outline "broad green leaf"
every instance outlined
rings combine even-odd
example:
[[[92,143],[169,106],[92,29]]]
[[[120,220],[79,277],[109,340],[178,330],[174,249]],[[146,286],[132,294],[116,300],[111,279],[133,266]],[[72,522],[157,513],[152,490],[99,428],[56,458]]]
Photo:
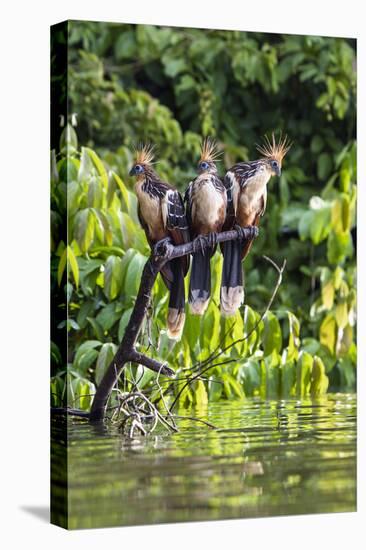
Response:
[[[265,367],[266,374],[265,378],[266,382],[266,398],[277,397],[280,392],[280,363],[281,359],[279,355],[275,349],[271,354],[265,357],[263,362]]]
[[[323,149],[324,145],[324,141],[322,137],[318,135],[315,135],[312,139],[310,147],[312,153],[314,154],[318,154]]]
[[[350,199],[346,194],[342,194],[333,202],[331,219],[333,228],[335,232],[341,234],[345,232],[350,230],[351,223]]]
[[[336,322],[332,314],[328,314],[324,319],[320,327],[320,332],[319,336],[321,344],[327,347],[333,355],[335,349],[336,335]]]
[[[282,333],[279,321],[276,317],[272,312],[268,311],[264,319],[263,318],[264,325],[264,329],[262,335],[262,341],[264,354],[265,356],[270,355],[274,351],[280,352],[282,347]]]
[[[317,173],[318,177],[320,180],[324,180],[329,177],[332,170],[333,163],[330,154],[324,152],[319,155],[317,165]]]
[[[62,361],[62,358],[60,350],[56,343],[55,344],[52,340],[50,344],[51,359],[52,363],[56,365],[61,365]]]
[[[218,307],[211,302],[202,320],[201,341],[201,347],[206,348],[210,352],[219,345],[220,325],[220,313]]]
[[[104,306],[98,313],[95,319],[105,332],[109,331],[119,318],[121,313],[116,312],[116,302],[112,302]]]
[[[133,308],[129,308],[125,311],[124,311],[122,315],[119,323],[118,334],[118,340],[120,343],[125,333],[125,329],[130,319],[130,318]]]
[[[67,258],[70,265],[71,271],[73,275],[76,286],[78,287],[79,283],[79,269],[77,259],[71,247],[72,246],[67,246]]]
[[[332,231],[329,236],[327,243],[327,258],[330,264],[338,264],[342,262],[348,257],[352,257],[353,253],[353,249],[352,236],[348,233],[338,234]]]
[[[103,190],[101,182],[99,177],[93,176],[90,180],[88,184],[88,196],[87,198],[88,202],[88,206],[91,207],[100,208],[103,203]]]
[[[146,259],[143,255],[136,251],[128,266],[124,282],[124,291],[128,297],[136,297],[140,284],[142,272],[146,262]]]
[[[308,395],[310,388],[312,368],[313,368],[313,358],[308,352],[302,351],[299,356],[297,363],[296,372],[296,391],[298,395],[302,397]]]
[[[208,397],[204,382],[202,380],[198,380],[196,383],[195,394],[194,392],[195,401],[197,405],[206,405],[208,402]]]
[[[108,178],[106,170],[103,164],[103,163],[95,152],[91,149],[86,147],[85,150],[87,154],[90,158],[99,175],[100,176],[102,181],[103,186],[107,191],[108,183]]]
[[[68,123],[64,129],[61,134],[60,139],[60,152],[64,155],[73,155],[76,153],[78,145],[77,135],[73,127]]]
[[[310,229],[312,225],[314,213],[314,211],[309,210],[302,215],[299,222],[298,229],[301,241],[306,239],[309,238],[310,234]]]
[[[109,300],[114,300],[119,294],[121,290],[122,280],[122,263],[121,259],[117,256],[110,256],[107,260],[104,271],[104,291]]]
[[[124,248],[127,249],[134,246],[136,235],[136,226],[132,219],[128,214],[124,212],[120,212],[119,215],[120,224],[120,228],[122,236]]]
[[[209,401],[219,401],[222,394],[222,385],[220,381],[219,382],[220,377],[218,376],[210,376],[208,383],[208,393]]]
[[[331,309],[333,305],[334,301],[334,297],[335,291],[333,280],[329,280],[328,282],[323,285],[321,290],[322,298],[323,303],[326,309]]]
[[[82,252],[87,252],[89,248],[92,243],[94,235],[95,222],[94,217],[92,212],[89,208],[85,208],[87,209],[80,210],[75,217],[74,224],[74,237],[79,247]]]
[[[58,271],[57,276],[58,286],[60,286],[61,285],[62,277],[66,267],[67,259],[67,248],[65,248],[60,258],[58,266]]]
[[[78,181],[73,180],[68,183],[67,188],[67,203],[68,215],[70,216],[75,215],[79,208],[80,208],[80,204],[83,198],[84,194],[83,188]]]
[[[55,149],[51,149],[51,154],[50,169],[51,183],[54,185],[58,183],[59,179],[59,175],[57,167],[56,154],[56,153]]]
[[[201,331],[201,320],[202,320],[201,316],[191,314],[189,310],[186,313],[186,318],[184,328],[183,336],[187,341],[189,345],[191,352],[195,351],[197,345],[199,344]]]
[[[296,384],[296,378],[297,374],[295,364],[295,362],[291,360],[280,366],[280,373],[281,397],[285,399],[290,397],[292,394]]]
[[[259,361],[253,358],[248,358],[239,369],[240,379],[243,385],[244,389],[245,395],[249,396],[253,396],[260,387],[261,383],[261,371]]]
[[[78,182],[87,181],[91,178],[94,172],[94,169],[92,161],[85,147],[81,147],[81,155],[79,168],[78,175]]]
[[[109,178],[115,182],[120,190],[122,199],[122,206],[127,210],[125,211],[129,212],[130,206],[130,199],[128,191],[125,185],[120,177],[114,172],[110,172],[109,174]]]
[[[322,361],[319,357],[315,356],[313,361],[313,365],[311,379],[311,384],[310,391],[311,395],[316,396],[322,395],[322,394],[326,393],[328,386],[329,382],[328,378],[325,373],[325,369],[324,365]]]
[[[313,213],[310,228],[310,237],[314,244],[318,244],[327,237],[330,231],[331,227],[331,211],[329,206],[312,211]]]
[[[341,301],[343,302],[338,303],[335,309],[335,319],[339,328],[343,329],[347,326],[348,322],[348,311],[347,302],[345,301]]]
[[[103,330],[99,323],[95,319],[91,317],[87,317],[87,320],[92,327],[94,331],[95,336],[100,340],[102,341],[104,337]]]
[[[289,337],[288,346],[286,350],[284,350],[284,354],[283,361],[287,362],[298,359],[299,349],[301,343],[300,334],[300,324],[298,319],[291,311],[287,311],[288,320],[289,324]]]
[[[113,358],[117,350],[117,345],[110,343],[105,343],[102,347],[99,353],[96,366],[95,373],[95,381],[97,385],[99,385]]]
[[[101,341],[93,340],[88,340],[81,344],[78,348],[73,361],[73,367],[78,370],[79,370],[84,374],[88,367],[89,368],[96,358],[99,353],[94,349],[102,345]]]

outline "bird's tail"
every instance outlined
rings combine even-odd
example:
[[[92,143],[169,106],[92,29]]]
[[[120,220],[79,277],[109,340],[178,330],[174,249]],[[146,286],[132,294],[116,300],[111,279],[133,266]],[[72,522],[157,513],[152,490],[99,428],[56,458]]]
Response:
[[[184,276],[182,267],[182,263],[179,258],[169,261],[169,263],[173,276],[173,280],[170,287],[170,295],[167,319],[167,329],[168,337],[175,340],[180,340],[183,331],[185,320],[185,299]]]
[[[242,267],[242,244],[239,239],[238,241],[228,241],[223,244],[223,253],[224,257],[221,286],[220,304],[221,314],[226,317],[233,316],[244,300],[243,274]]]
[[[201,250],[193,254],[191,276],[190,276],[189,299],[189,304],[191,313],[197,315],[203,315],[207,308],[209,302],[211,290],[211,281],[210,264],[211,254],[206,250],[204,254]]]

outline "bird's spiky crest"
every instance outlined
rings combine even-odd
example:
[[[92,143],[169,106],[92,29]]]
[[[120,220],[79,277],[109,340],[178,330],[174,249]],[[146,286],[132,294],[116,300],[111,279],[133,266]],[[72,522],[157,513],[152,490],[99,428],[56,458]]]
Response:
[[[257,149],[265,158],[269,158],[277,160],[280,163],[291,147],[292,143],[288,139],[287,134],[283,137],[280,135],[278,143],[276,143],[274,133],[272,133],[272,140],[271,142],[266,134],[264,137],[264,141],[263,145],[257,145]]]
[[[138,164],[144,164],[149,165],[153,164],[154,155],[155,147],[154,145],[150,143],[146,143],[146,144],[141,143],[136,146],[135,147],[135,163]]]
[[[222,151],[219,151],[217,143],[215,140],[207,136],[202,142],[201,147],[201,154],[200,161],[214,162],[218,161]]]

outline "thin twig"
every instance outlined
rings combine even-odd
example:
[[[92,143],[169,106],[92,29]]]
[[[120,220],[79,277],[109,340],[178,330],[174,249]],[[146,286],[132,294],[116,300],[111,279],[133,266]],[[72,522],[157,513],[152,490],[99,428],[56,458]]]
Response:
[[[282,281],[282,277],[286,264],[286,259],[285,259],[281,268],[277,266],[274,261],[270,259],[266,256],[262,256],[273,265],[279,274],[277,282],[273,291],[270,299],[264,311],[259,318],[257,322],[249,332],[246,336],[236,340],[222,349],[222,350],[215,355],[210,357],[200,364],[209,366],[199,371],[198,375],[192,376],[182,388],[181,388],[170,407],[170,412],[171,412],[178,400],[180,396],[186,388],[200,376],[206,372],[210,369],[218,365],[210,365],[211,361],[215,360],[227,351],[239,343],[241,343],[248,339],[258,327],[261,322],[268,312],[271,306]],[[233,360],[229,360],[229,362],[236,360],[234,358]]]

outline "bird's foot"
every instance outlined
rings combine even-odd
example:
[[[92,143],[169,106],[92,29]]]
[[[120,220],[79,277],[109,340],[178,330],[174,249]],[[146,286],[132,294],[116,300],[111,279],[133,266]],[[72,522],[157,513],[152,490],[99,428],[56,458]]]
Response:
[[[165,257],[167,256],[169,252],[169,248],[170,248],[172,244],[172,241],[169,236],[157,242],[153,247],[152,251],[154,256],[157,257]]]
[[[216,247],[217,243],[217,233],[213,232],[211,232],[205,237],[208,244],[210,248],[214,249]]]
[[[252,240],[258,236],[259,234],[259,230],[257,226],[248,226],[242,227],[236,224],[234,228],[238,234],[239,238],[246,241],[247,240]]]
[[[205,253],[205,249],[206,237],[202,235],[198,235],[193,241],[193,252],[195,253],[199,251],[199,249],[202,253],[203,254]]]

